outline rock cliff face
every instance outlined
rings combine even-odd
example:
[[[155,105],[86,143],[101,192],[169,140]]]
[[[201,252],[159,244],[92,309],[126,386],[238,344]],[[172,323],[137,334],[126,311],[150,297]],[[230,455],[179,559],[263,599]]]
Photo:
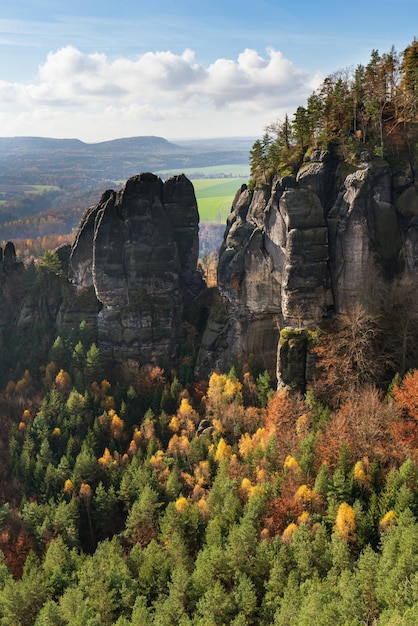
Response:
[[[326,152],[316,151],[303,165],[296,177],[286,176],[252,191],[244,185],[236,195],[219,255],[218,286],[225,307],[224,350],[220,352],[212,336],[210,342],[204,337],[201,352],[203,362],[220,364],[228,362],[232,355],[255,356],[272,369],[277,357],[277,374],[279,385],[295,385],[303,389],[311,374],[313,366],[308,356],[309,329],[315,322],[335,312],[345,312],[357,302],[370,311],[376,304],[376,287],[380,281],[387,281],[406,273],[416,274],[418,267],[417,230],[418,198],[411,175],[392,172],[387,164],[373,165],[367,153],[362,153],[358,167],[348,166]]]
[[[16,274],[21,274],[24,269],[22,262],[17,262],[15,246],[12,242],[7,242],[4,248],[0,245],[0,292],[1,296],[0,301],[0,350],[4,350],[5,338],[10,332],[16,317],[16,296],[13,289],[15,281]]]
[[[108,191],[103,195],[98,205],[89,209],[83,217],[70,259],[71,278],[79,293],[93,291],[101,307],[97,320],[98,343],[102,353],[117,362],[130,357],[141,363],[171,363],[178,349],[181,339],[183,305],[189,294],[196,295],[203,286],[197,270],[198,244],[198,212],[193,186],[185,176],[177,176],[163,183],[156,175],[146,173],[130,178],[120,192]]]
[[[185,341],[183,330],[185,320],[189,322],[188,344],[194,332],[199,338],[196,374],[205,377],[216,367],[228,371],[234,358],[246,361],[256,360],[258,366],[277,372],[278,385],[293,385],[303,390],[315,371],[310,351],[311,330],[319,320],[350,310],[358,302],[367,310],[376,310],[379,286],[407,275],[413,278],[418,274],[418,194],[414,183],[418,173],[412,166],[392,168],[382,161],[376,164],[363,152],[356,167],[326,152],[316,151],[306,160],[296,176],[286,176],[253,190],[244,185],[236,193],[219,254],[217,290],[206,289],[198,269],[198,210],[192,183],[182,174],[163,183],[159,177],[145,172],[128,180],[122,191],[106,191],[98,204],[85,212],[71,251],[66,246],[57,251],[63,268],[68,264],[73,293],[63,298],[58,275],[54,277],[54,289],[40,299],[34,293],[18,306],[14,304],[19,282],[13,278],[22,267],[17,263],[13,243],[0,250],[0,348],[11,327],[30,336],[33,319],[49,327],[74,326],[85,319],[103,355],[118,364],[131,357],[141,365],[154,364],[169,368],[174,365]]]

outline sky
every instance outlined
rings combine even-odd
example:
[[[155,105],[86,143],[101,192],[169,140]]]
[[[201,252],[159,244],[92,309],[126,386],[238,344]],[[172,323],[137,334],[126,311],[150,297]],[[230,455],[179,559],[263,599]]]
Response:
[[[70,0],[15,0],[3,4],[0,10],[0,136],[33,136],[77,138],[90,143],[131,136],[154,135],[169,139],[248,136],[261,137],[267,125],[293,113],[330,73],[369,61],[371,51],[388,52],[392,46],[400,53],[418,34],[418,0],[308,0]]]

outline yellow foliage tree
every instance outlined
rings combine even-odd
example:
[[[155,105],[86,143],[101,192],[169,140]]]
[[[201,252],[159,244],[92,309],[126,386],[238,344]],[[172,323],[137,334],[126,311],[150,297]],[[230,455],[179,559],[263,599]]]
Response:
[[[298,526],[293,522],[292,521],[285,529],[282,534],[282,541],[288,545],[291,543],[294,532],[298,529]]]
[[[194,422],[197,422],[199,420],[199,416],[197,412],[193,408],[190,403],[188,397],[183,397],[180,404],[179,408],[177,412],[178,416],[182,419],[190,419]]]
[[[164,454],[163,452],[160,448],[155,454],[151,456],[149,460],[149,464],[155,469],[159,471],[165,470],[166,466],[164,459]]]
[[[111,419],[110,426],[112,437],[115,439],[120,439],[122,435],[124,428],[125,425],[123,420],[112,410],[108,414],[112,414]]]
[[[208,393],[207,391],[208,407],[209,411],[215,414],[219,413],[222,407],[236,400],[241,400],[241,396],[242,384],[237,380],[229,378],[227,375],[213,372],[209,380]]]
[[[355,463],[353,470],[353,474],[355,481],[362,486],[367,487],[370,485],[371,477],[368,471],[368,459],[364,460],[360,460]]]
[[[27,409],[25,409],[22,414],[21,420],[27,424],[30,420],[31,418],[31,414],[29,410]]]
[[[188,500],[183,496],[182,496],[176,500],[175,505],[177,511],[181,513],[188,507]]]
[[[296,502],[303,504],[307,504],[311,502],[313,498],[313,493],[311,489],[305,484],[302,484],[298,489],[295,494],[294,498],[295,498]]]
[[[252,486],[248,495],[248,497],[249,499],[259,495],[264,495],[265,493],[265,489],[260,485],[256,485]]]
[[[173,416],[170,421],[169,425],[168,426],[171,431],[175,433],[178,433],[180,429],[180,420],[178,416]]]
[[[64,485],[64,493],[67,495],[71,495],[74,489],[74,486],[72,481],[70,480],[72,479],[66,479]]]
[[[172,456],[177,457],[184,457],[188,456],[190,448],[190,443],[187,436],[183,435],[179,436],[175,433],[171,438],[169,442],[167,448],[167,452]]]
[[[391,528],[395,525],[396,521],[396,516],[395,511],[391,510],[390,509],[383,517],[380,521],[379,524],[379,532],[383,532]]]
[[[258,448],[264,450],[268,442],[268,435],[265,428],[258,428],[256,432],[252,436],[247,432],[242,435],[239,442],[238,446],[239,452],[242,458],[246,459],[254,454],[255,450]]]
[[[111,387],[111,385],[109,381],[105,379],[101,381],[100,390],[101,397],[104,398],[108,393]]]
[[[209,462],[206,460],[202,460],[194,467],[194,471],[195,479],[198,485],[203,486],[208,485],[211,479]]]
[[[309,512],[307,511],[303,511],[298,517],[297,521],[299,525],[303,524],[306,525],[310,524],[311,520],[311,517]]]
[[[267,482],[268,478],[268,473],[266,469],[265,468],[261,468],[257,466],[255,469],[256,475],[256,479],[257,483],[263,483]]]
[[[248,499],[249,496],[251,492],[252,486],[252,484],[250,480],[246,477],[244,477],[241,482],[241,484],[239,490],[240,494],[244,499]]]
[[[355,540],[356,520],[356,515],[354,509],[350,505],[344,502],[339,506],[336,517],[334,529],[338,536],[347,541],[351,541]]]
[[[225,441],[221,436],[221,438],[218,444],[215,455],[215,460],[219,463],[223,460],[231,457],[232,453],[232,447],[228,444]]]
[[[204,518],[208,519],[210,516],[210,508],[207,501],[203,496],[197,503],[197,506],[199,511]]]
[[[284,469],[298,472],[300,471],[300,467],[298,462],[293,456],[289,455],[288,455],[285,460],[284,465]]]
[[[104,467],[109,467],[111,464],[115,463],[114,462],[113,458],[108,448],[106,447],[102,456],[98,460],[99,464]]]
[[[195,480],[194,477],[190,473],[181,471],[180,476],[182,480],[185,487],[186,488],[191,491],[193,490],[195,484]]]
[[[139,447],[142,440],[142,434],[140,430],[136,427],[135,427],[133,435],[133,439],[137,447]]]

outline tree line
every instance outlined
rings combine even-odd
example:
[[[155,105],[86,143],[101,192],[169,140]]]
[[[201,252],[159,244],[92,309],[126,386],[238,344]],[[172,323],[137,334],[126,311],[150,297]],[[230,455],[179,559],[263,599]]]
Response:
[[[368,64],[338,71],[325,78],[320,87],[310,95],[305,106],[298,106],[291,120],[288,115],[266,127],[263,137],[254,143],[250,154],[251,176],[254,184],[267,182],[276,174],[294,173],[298,169],[307,150],[313,148],[327,148],[336,141],[345,158],[352,158],[362,144],[370,147],[376,156],[386,156],[395,144],[399,155],[399,145],[408,151],[415,150],[415,138],[418,109],[418,41],[414,38],[413,42],[400,54],[392,47],[388,53],[379,54],[378,50],[373,50]]]

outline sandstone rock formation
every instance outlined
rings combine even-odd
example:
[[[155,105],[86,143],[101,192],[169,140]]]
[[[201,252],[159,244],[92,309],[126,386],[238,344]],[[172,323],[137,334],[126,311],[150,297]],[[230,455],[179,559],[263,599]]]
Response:
[[[181,338],[184,301],[188,296],[197,294],[202,288],[202,280],[197,271],[198,243],[198,211],[193,186],[184,175],[176,176],[163,183],[160,178],[149,172],[130,178],[120,192],[106,191],[98,205],[89,209],[83,217],[70,258],[70,276],[79,294],[93,290],[101,308],[97,318],[98,344],[102,353],[117,362],[129,357],[138,360],[141,365],[148,363],[170,364],[178,350]]]
[[[225,350],[220,352],[212,333],[209,342],[204,335],[200,358],[206,363],[226,364],[233,354],[247,359],[256,356],[266,367],[273,368],[277,357],[277,376],[279,385],[291,385],[303,389],[312,375],[313,365],[309,355],[310,328],[319,320],[334,313],[346,312],[358,302],[367,310],[375,309],[379,285],[407,273],[416,274],[418,269],[418,198],[413,181],[414,177],[400,171],[393,173],[387,164],[374,164],[366,152],[362,153],[357,167],[349,166],[327,152],[315,151],[303,165],[296,177],[286,176],[252,191],[243,185],[236,195],[219,255],[218,288],[222,297],[227,328],[223,328]],[[212,326],[217,315],[211,315],[209,322]]]
[[[19,333],[30,335],[34,320],[41,327],[73,327],[85,320],[103,355],[116,364],[131,357],[141,365],[156,364],[170,369],[175,364],[184,342],[183,326],[186,319],[191,322],[199,343],[195,374],[204,377],[217,367],[226,372],[234,360],[256,361],[258,367],[276,370],[278,384],[304,389],[315,371],[310,349],[316,323],[337,313],[346,312],[359,303],[369,312],[379,306],[379,286],[406,276],[414,279],[418,272],[418,195],[414,183],[417,173],[412,165],[392,167],[382,161],[375,164],[364,151],[355,166],[325,151],[314,151],[295,176],[284,176],[253,190],[244,185],[236,193],[219,254],[217,289],[207,290],[197,269],[199,216],[192,183],[182,174],[165,182],[149,172],[130,178],[122,190],[105,192],[97,205],[85,211],[71,251],[67,246],[56,251],[65,272],[68,264],[73,293],[64,297],[58,280],[65,280],[61,275],[54,277],[54,287],[46,296],[33,291],[18,307],[14,306],[14,277],[19,269],[13,243],[0,250],[0,286],[3,294],[0,309],[0,348],[12,324]]]

